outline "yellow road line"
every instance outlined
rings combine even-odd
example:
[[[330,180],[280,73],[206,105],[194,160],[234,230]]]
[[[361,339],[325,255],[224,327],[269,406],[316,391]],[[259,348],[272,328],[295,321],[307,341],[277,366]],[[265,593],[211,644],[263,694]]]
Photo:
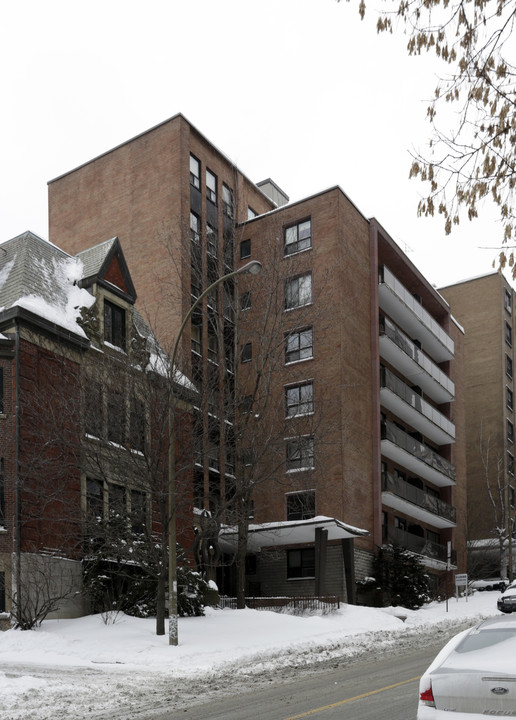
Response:
[[[406,680],[375,690],[350,698],[318,708],[309,711],[292,717],[286,718],[286,720],[298,720],[342,705],[351,702],[391,689],[419,680],[420,676]]]

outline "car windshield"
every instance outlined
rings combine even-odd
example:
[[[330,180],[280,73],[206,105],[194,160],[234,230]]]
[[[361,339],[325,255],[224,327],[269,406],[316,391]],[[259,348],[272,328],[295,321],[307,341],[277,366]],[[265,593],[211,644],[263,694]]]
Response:
[[[516,628],[499,628],[501,629],[478,630],[474,631],[465,637],[459,645],[455,648],[455,652],[460,653],[467,653],[492,646],[510,639],[516,639]]]

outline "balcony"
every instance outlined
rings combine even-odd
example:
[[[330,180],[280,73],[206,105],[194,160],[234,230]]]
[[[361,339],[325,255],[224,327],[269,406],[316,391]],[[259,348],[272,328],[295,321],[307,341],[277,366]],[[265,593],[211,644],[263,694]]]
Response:
[[[389,409],[398,417],[421,433],[427,438],[438,445],[445,445],[455,442],[455,426],[450,420],[413,390],[399,378],[386,368],[382,366],[380,374],[380,396],[382,407]]]
[[[455,396],[455,387],[453,381],[389,319],[380,315],[380,331],[379,346],[380,356],[401,372],[405,378],[421,388],[426,395],[439,404],[453,401]]]
[[[456,523],[456,508],[401,479],[387,472],[382,478],[382,501],[384,505],[414,518],[420,522],[424,522],[440,529],[454,527]]]
[[[444,362],[454,358],[454,342],[439,324],[422,305],[402,284],[392,273],[388,268],[380,266],[379,271],[379,305],[390,316],[412,337],[417,338],[437,362]]]
[[[384,421],[381,425],[381,454],[418,476],[425,479],[439,487],[453,486],[455,482],[455,466],[431,448],[413,437],[389,421]]]
[[[425,538],[391,526],[383,527],[383,540],[384,544],[396,545],[414,553],[423,556],[425,565],[438,568],[447,563],[447,547],[443,545],[430,541]],[[455,567],[456,561],[456,552],[452,550],[451,562],[453,567]]]

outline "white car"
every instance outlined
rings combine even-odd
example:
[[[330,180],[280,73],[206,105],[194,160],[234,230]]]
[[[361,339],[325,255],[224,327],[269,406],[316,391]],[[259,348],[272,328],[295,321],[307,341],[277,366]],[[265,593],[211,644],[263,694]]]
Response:
[[[453,637],[440,652],[420,680],[420,691],[417,720],[481,720],[487,716],[502,717],[516,717],[516,618],[497,616],[489,619]]]

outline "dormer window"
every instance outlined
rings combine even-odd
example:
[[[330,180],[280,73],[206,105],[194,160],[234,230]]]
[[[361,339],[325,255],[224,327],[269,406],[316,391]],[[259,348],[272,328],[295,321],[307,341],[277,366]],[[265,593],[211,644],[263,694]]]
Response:
[[[124,350],[126,349],[126,333],[125,310],[107,300],[104,300],[104,342],[109,343]]]

